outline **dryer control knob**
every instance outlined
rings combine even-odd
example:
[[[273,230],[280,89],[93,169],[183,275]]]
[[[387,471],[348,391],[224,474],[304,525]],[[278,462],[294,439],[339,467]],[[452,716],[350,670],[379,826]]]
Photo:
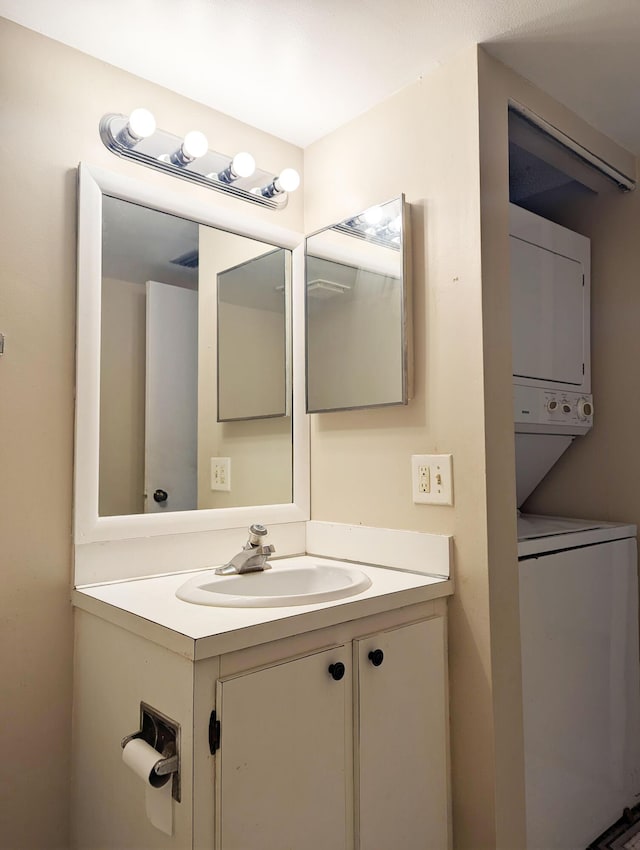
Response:
[[[546,405],[548,411],[552,413],[556,412],[558,408],[558,401],[555,399],[549,399]]]
[[[571,406],[569,403],[565,402],[562,406],[562,412],[565,414],[570,414],[571,412]]]
[[[591,401],[587,399],[583,398],[578,401],[577,409],[578,407],[578,414],[579,418],[584,419],[591,418],[593,415],[593,405]]]

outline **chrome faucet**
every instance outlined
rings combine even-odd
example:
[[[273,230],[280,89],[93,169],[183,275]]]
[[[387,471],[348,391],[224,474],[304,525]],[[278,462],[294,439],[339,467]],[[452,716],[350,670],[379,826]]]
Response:
[[[257,571],[262,571],[271,568],[267,561],[270,555],[275,552],[275,547],[271,544],[264,545],[261,541],[269,533],[264,525],[254,524],[249,527],[249,537],[243,549],[238,553],[225,565],[215,570],[216,575],[227,575],[240,574]]]

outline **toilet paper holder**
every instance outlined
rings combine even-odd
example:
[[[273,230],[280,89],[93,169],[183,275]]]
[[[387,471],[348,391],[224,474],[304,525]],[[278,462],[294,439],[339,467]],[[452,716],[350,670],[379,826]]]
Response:
[[[165,777],[171,776],[172,782],[172,798],[180,803],[181,797],[180,766],[180,725],[158,710],[142,701],[140,707],[140,730],[125,736],[120,743],[123,749],[131,740],[141,739],[158,751],[159,757],[158,761],[153,767],[153,772],[157,777],[157,787],[161,787],[166,781]]]

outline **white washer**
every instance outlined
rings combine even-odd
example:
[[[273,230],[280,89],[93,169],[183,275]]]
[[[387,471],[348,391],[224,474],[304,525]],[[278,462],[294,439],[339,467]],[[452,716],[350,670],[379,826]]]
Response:
[[[582,850],[622,815],[623,809],[640,801],[640,679],[636,526],[632,525],[529,515],[518,518],[521,638],[528,850]]]

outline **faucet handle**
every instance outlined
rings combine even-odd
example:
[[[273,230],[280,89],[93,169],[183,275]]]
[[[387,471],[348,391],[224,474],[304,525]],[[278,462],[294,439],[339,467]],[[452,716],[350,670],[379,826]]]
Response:
[[[268,532],[267,528],[263,525],[259,524],[252,524],[249,529],[249,543],[253,546],[258,545],[262,537],[266,536]]]
[[[260,547],[263,554],[267,555],[267,557],[275,552],[275,546],[272,544],[268,544]]]

